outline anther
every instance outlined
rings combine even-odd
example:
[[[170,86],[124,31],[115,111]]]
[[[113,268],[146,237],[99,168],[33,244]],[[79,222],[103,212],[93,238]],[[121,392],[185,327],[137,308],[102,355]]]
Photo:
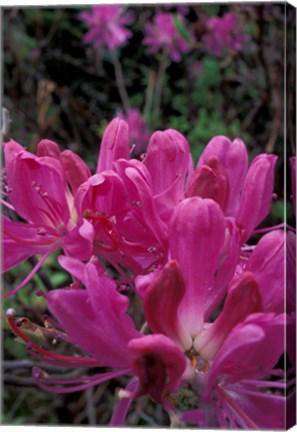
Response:
[[[16,316],[16,312],[15,309],[11,308],[10,308],[6,310],[6,316],[9,317],[14,317]]]

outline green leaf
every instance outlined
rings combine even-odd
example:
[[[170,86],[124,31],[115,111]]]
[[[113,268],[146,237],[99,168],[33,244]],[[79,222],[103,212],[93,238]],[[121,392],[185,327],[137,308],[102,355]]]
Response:
[[[191,42],[191,38],[189,33],[186,28],[183,22],[179,19],[177,15],[173,15],[173,20],[176,28],[180,35],[189,43]]]

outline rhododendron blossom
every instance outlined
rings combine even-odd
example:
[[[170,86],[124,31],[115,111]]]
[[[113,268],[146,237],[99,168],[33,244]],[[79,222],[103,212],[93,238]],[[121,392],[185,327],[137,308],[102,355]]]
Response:
[[[235,53],[239,51],[243,48],[243,45],[247,38],[247,36],[242,33],[238,22],[238,18],[235,14],[231,12],[227,12],[221,17],[212,17],[207,20],[206,27],[206,33],[203,38],[203,42],[207,51],[219,57],[226,53]]]
[[[89,28],[89,30],[84,37],[84,41],[92,44],[96,47],[106,46],[110,49],[115,49],[125,44],[126,42],[132,35],[131,31],[125,27],[133,22],[133,18],[131,14],[124,11],[123,7],[119,5],[93,5],[90,11],[85,11],[80,14],[81,19]]]
[[[284,339],[295,334],[296,237],[293,228],[281,226],[255,229],[269,213],[273,197],[276,154],[257,154],[248,167],[248,154],[244,143],[238,138],[232,141],[222,136],[216,136],[207,144],[195,168],[187,139],[176,130],[155,131],[150,138],[146,152],[140,160],[130,157],[129,126],[125,120],[117,118],[108,125],[101,142],[96,170],[93,174],[81,158],[69,150],[61,151],[55,142],[44,140],[38,144],[36,156],[13,141],[4,144],[4,209],[3,222],[4,244],[4,270],[10,269],[34,255],[43,256],[37,266],[11,294],[25,286],[52,252],[59,249],[58,263],[74,280],[69,287],[36,292],[43,297],[50,314],[43,326],[17,315],[14,309],[7,310],[8,324],[36,360],[70,368],[83,368],[82,375],[53,377],[38,367],[33,367],[33,376],[39,388],[55,393],[80,391],[120,377],[127,387],[118,389],[111,425],[123,425],[130,409],[138,397],[146,395],[167,412],[172,426],[190,426],[253,429],[286,428],[286,405],[294,403],[294,373],[295,351]],[[28,334],[27,329],[35,329],[48,341],[56,341],[49,350]],[[62,349],[54,350],[62,340]]]
[[[148,46],[148,52],[155,53],[163,49],[167,52],[171,59],[176,62],[180,61],[183,53],[187,53],[190,49],[190,45],[188,43],[179,33],[174,21],[173,15],[169,13],[161,12],[155,15],[152,23],[146,23],[145,27],[146,33],[143,43]],[[182,21],[182,17],[178,15],[178,19]]]

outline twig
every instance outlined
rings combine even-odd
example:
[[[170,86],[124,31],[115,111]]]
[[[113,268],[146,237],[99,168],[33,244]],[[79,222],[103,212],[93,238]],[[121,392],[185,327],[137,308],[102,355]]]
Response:
[[[119,92],[125,112],[126,112],[126,114],[129,109],[130,105],[128,96],[125,85],[121,64],[118,59],[117,54],[115,50],[111,50],[111,54],[114,68],[115,72],[116,81]]]
[[[96,413],[94,403],[94,394],[93,387],[91,387],[87,389],[85,393],[86,395],[86,412],[88,420],[88,424],[91,425],[96,425]]]
[[[69,370],[69,368],[63,366],[59,366],[53,365],[43,362],[34,362],[30,360],[24,359],[20,359],[22,360],[4,360],[2,363],[4,371],[5,370],[12,370],[26,368],[33,368],[34,366],[38,366],[43,369],[50,371],[63,372],[65,372]]]
[[[8,133],[11,122],[9,111],[5,108],[3,108],[2,111],[2,121],[1,136],[2,141]]]
[[[15,375],[9,374],[4,374],[4,383],[7,384],[12,384],[18,386],[36,386],[36,381],[31,377],[20,377]]]
[[[149,71],[148,78],[148,84],[146,89],[145,96],[144,115],[145,118],[148,119],[150,114],[152,110],[153,99],[154,91],[156,80],[156,75],[154,71]]]
[[[155,94],[154,115],[154,119],[158,119],[160,112],[162,98],[163,88],[164,79],[166,70],[170,63],[169,62],[168,55],[166,51],[164,50],[160,61],[158,74],[157,76],[155,88]]]

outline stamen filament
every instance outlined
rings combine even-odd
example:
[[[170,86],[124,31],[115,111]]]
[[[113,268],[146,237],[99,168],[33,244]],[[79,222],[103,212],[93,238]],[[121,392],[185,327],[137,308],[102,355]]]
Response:
[[[8,297],[14,294],[24,287],[33,277],[37,272],[42,265],[46,260],[51,253],[56,249],[56,245],[54,248],[50,248],[44,255],[40,260],[34,267],[32,270],[22,282],[16,287],[9,292],[3,295],[2,297],[3,299]]]
[[[92,378],[90,382],[82,384],[77,386],[66,387],[55,387],[45,384],[48,383],[53,383],[55,384],[59,382],[59,380],[52,379],[42,376],[41,370],[37,370],[33,367],[33,376],[40,388],[50,392],[57,393],[68,393],[72,392],[81,391],[114,378],[121,376],[130,372],[132,370],[129,368],[123,369],[119,371],[108,372],[96,376]],[[60,380],[61,384],[66,384],[71,382],[71,380]],[[87,378],[83,377],[82,379]]]

